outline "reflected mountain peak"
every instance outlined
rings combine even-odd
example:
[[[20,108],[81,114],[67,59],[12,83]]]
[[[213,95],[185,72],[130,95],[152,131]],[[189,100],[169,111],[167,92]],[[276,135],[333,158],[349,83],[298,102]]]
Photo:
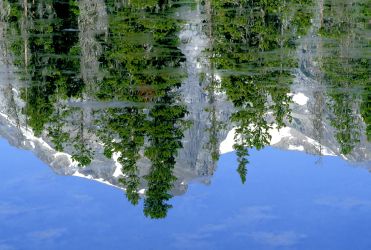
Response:
[[[179,1],[44,1],[22,2],[9,0],[0,2],[0,89],[0,135],[8,140],[12,145],[32,151],[58,174],[71,175],[92,179],[123,189],[129,201],[135,205],[144,197],[144,214],[152,218],[164,218],[171,207],[168,201],[175,195],[186,193],[188,183],[196,180],[208,184],[216,169],[216,164],[220,154],[236,150],[239,165],[237,170],[243,182],[247,181],[247,168],[250,148],[261,149],[268,145],[289,150],[297,150],[316,155],[336,155],[353,162],[370,162],[370,91],[369,86],[370,60],[362,55],[368,47],[366,36],[367,19],[363,15],[365,9],[364,0],[355,1],[355,8],[350,11],[348,4],[336,4],[330,1],[273,1],[235,2],[217,0],[183,2]]]

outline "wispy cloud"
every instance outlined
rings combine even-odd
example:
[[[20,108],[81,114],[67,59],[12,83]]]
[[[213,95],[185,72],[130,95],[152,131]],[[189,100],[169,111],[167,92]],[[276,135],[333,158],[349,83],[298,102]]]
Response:
[[[336,208],[345,209],[352,209],[358,207],[364,207],[371,208],[371,200],[357,199],[359,198],[352,197],[348,197],[344,198],[340,197],[322,197],[315,200],[315,204],[324,206],[328,206]]]
[[[51,228],[53,229],[49,229],[38,231],[31,232],[27,235],[30,237],[37,240],[48,240],[57,238],[63,235],[66,231],[66,229],[64,228]]]
[[[239,227],[246,225],[251,225],[255,223],[259,223],[263,221],[271,220],[277,218],[272,212],[272,208],[268,206],[249,206],[239,210],[239,211],[229,217],[221,219],[221,220],[211,224],[206,224],[199,228],[197,231],[177,234],[174,235],[174,247],[182,249],[213,249],[212,244],[214,235],[219,232],[223,232],[232,230]]]
[[[45,207],[31,207],[15,204],[3,202],[1,203],[0,204],[0,217],[6,218],[8,217],[17,216],[26,213],[44,210],[49,208]]]
[[[206,232],[195,231],[197,232],[189,233],[182,233],[174,235],[174,237],[173,248],[178,249],[212,249],[213,243],[211,239],[213,235],[211,232]]]
[[[21,206],[16,205],[9,203],[0,203],[0,216],[6,217],[7,216],[12,216],[17,215],[23,213],[27,211],[27,209]]]
[[[76,194],[72,196],[74,197],[72,198],[74,198],[80,202],[89,202],[93,200],[92,196],[83,194]]]
[[[239,212],[230,217],[227,221],[229,224],[233,224],[237,223],[242,224],[248,223],[249,224],[263,221],[270,220],[278,218],[278,217],[273,214],[273,212],[272,207],[268,206],[250,206],[248,207],[242,208]]]
[[[0,243],[0,250],[14,250],[16,249],[12,246],[8,244],[4,243]]]
[[[287,247],[295,245],[301,240],[307,237],[303,234],[299,234],[293,231],[285,231],[283,232],[254,232],[249,234],[250,237],[254,240],[262,244],[271,246],[276,247]]]

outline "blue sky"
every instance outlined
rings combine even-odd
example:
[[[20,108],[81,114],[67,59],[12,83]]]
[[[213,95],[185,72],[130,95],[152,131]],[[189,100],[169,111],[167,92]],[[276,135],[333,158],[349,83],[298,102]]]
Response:
[[[236,159],[233,153],[223,155],[210,185],[191,183],[186,194],[172,199],[173,207],[165,220],[149,220],[143,216],[142,203],[136,207],[131,205],[120,190],[100,183],[76,177],[55,175],[50,168],[35,157],[32,153],[12,147],[0,139],[0,250],[11,249],[371,249],[371,175],[366,169],[353,166],[336,157],[323,157],[321,164],[315,164],[317,157],[294,151],[283,151],[269,147],[260,151],[252,151],[246,184],[242,185],[235,170],[237,166]]]

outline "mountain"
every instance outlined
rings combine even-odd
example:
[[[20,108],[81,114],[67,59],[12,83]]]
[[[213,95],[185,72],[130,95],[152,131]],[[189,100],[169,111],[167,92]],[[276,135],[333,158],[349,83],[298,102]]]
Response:
[[[91,98],[91,94],[96,92],[97,83],[103,79],[105,74],[101,72],[100,58],[106,49],[97,38],[106,41],[109,36],[109,16],[103,1],[79,1],[78,37],[77,42],[80,46],[80,75],[89,90],[80,97],[72,97],[67,100],[57,100],[54,106],[79,109],[65,118],[67,126],[72,132],[74,126],[84,129],[84,145],[94,153],[91,163],[81,168],[78,162],[73,160],[74,146],[68,144],[61,153],[54,146],[53,139],[46,130],[36,136],[29,123],[26,113],[27,103],[21,95],[27,85],[20,75],[20,69],[15,62],[17,58],[11,52],[9,38],[6,34],[9,23],[3,20],[0,26],[0,136],[16,147],[31,151],[59,175],[72,175],[94,180],[126,190],[119,179],[129,177],[121,172],[120,153],[114,152],[111,160],[104,155],[105,147],[97,132],[101,128],[94,122],[110,108],[122,108],[131,106],[130,102],[123,102],[119,100],[103,101]],[[185,60],[181,62],[181,70],[186,72],[187,77],[182,80],[182,84],[176,91],[180,98],[170,105],[184,105],[187,112],[185,120],[190,125],[184,130],[172,173],[177,179],[173,184],[171,195],[180,195],[186,192],[188,183],[195,180],[208,184],[216,168],[219,152],[224,153],[234,150],[234,136],[238,139],[240,135],[235,133],[236,125],[231,120],[232,115],[241,109],[231,102],[227,91],[221,87],[223,77],[204,52],[212,47],[214,40],[207,35],[208,6],[194,5],[178,7],[174,14],[183,24],[178,34],[180,43],[177,48],[184,56]],[[331,102],[319,62],[323,52],[321,46],[323,39],[317,35],[321,16],[318,10],[318,16],[314,18],[307,34],[299,39],[299,44],[295,50],[300,63],[293,73],[294,79],[287,94],[290,98],[291,122],[287,119],[285,126],[278,129],[273,115],[268,110],[266,120],[274,125],[268,128],[271,146],[287,150],[297,150],[320,156],[325,155],[339,156],[349,161],[363,165],[370,169],[371,147],[365,134],[366,126],[359,109],[359,105],[354,105],[351,110],[353,117],[357,118],[357,128],[360,132],[358,138],[352,142],[350,153],[344,154],[343,146],[337,137],[338,130],[332,124],[334,113],[327,103]],[[149,181],[144,178],[151,172],[151,161],[145,155],[145,150],[141,149],[138,153],[141,157],[137,162],[139,180],[138,193],[144,195]],[[148,114],[153,106],[144,103],[143,114]],[[144,145],[150,144],[145,140]]]
[[[216,160],[212,159],[210,151],[218,149],[218,143],[212,142],[208,130],[211,126],[209,108],[217,110],[216,115],[218,120],[223,123],[228,123],[229,115],[233,106],[227,101],[225,95],[219,94],[212,102],[209,95],[205,94],[206,83],[199,85],[199,81],[201,70],[197,63],[202,51],[206,47],[208,42],[206,37],[202,35],[201,18],[197,12],[187,7],[183,10],[183,18],[189,21],[184,27],[179,34],[181,42],[180,49],[186,57],[183,67],[187,71],[188,77],[183,82],[179,90],[182,102],[186,105],[188,112],[186,119],[192,124],[184,133],[183,143],[176,160],[176,165],[173,172],[178,179],[174,184],[172,194],[180,194],[185,192],[188,182],[197,179],[203,182],[208,183],[216,167]],[[91,179],[124,189],[118,180],[122,177],[121,165],[118,161],[119,154],[114,154],[111,160],[103,155],[104,147],[93,132],[88,132],[89,146],[95,153],[91,164],[82,168],[72,158],[73,148],[67,146],[63,152],[58,152],[53,146],[52,140],[45,130],[40,136],[36,136],[28,123],[24,112],[26,104],[20,95],[26,85],[18,76],[19,69],[11,62],[15,60],[9,50],[9,44],[6,44],[7,38],[5,34],[6,30],[2,30],[0,34],[3,39],[0,69],[0,136],[16,147],[31,151],[58,174],[63,175],[72,175]],[[96,1],[92,4],[81,0],[80,4],[79,29],[79,43],[83,45],[81,59],[82,75],[85,81],[91,86],[102,78],[98,68],[98,59],[102,50],[95,39],[96,36],[107,32],[107,18],[103,2]],[[114,107],[122,107],[126,105],[121,102],[101,102],[90,100],[87,96],[86,100],[72,99],[68,102],[60,100],[58,105],[65,106],[77,107],[83,110],[82,120],[85,127],[91,127],[95,118],[94,111]],[[149,173],[150,162],[145,157],[138,161],[139,176],[143,177]],[[216,136],[218,141],[225,137],[228,129],[218,130]],[[146,187],[146,181],[141,178],[140,194]],[[3,27],[7,27],[7,23],[3,22]]]

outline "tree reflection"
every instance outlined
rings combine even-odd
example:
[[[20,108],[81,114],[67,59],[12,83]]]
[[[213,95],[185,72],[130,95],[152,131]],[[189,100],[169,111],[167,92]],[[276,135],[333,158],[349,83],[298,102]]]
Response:
[[[361,121],[359,115],[361,113],[366,124],[366,136],[370,141],[370,91],[369,87],[370,63],[370,59],[362,57],[362,52],[368,48],[364,27],[368,24],[368,19],[366,15],[368,7],[365,1],[360,1],[352,3],[345,1],[336,2],[325,1],[325,7],[323,11],[324,18],[321,26],[319,32],[322,37],[326,38],[324,46],[327,52],[325,55],[322,64],[322,69],[327,87],[329,99],[327,103],[332,113],[330,118],[331,124],[336,130],[336,138],[340,145],[340,152],[345,155],[350,154],[356,145],[360,142],[361,130]]]
[[[151,161],[152,165],[149,173],[145,178],[148,182],[148,189],[146,192],[146,198],[144,202],[144,214],[153,218],[162,218],[166,216],[167,211],[172,206],[165,202],[170,199],[169,191],[172,189],[172,184],[176,179],[172,171],[175,165],[175,157],[179,148],[182,146],[181,141],[183,134],[183,130],[181,120],[187,112],[183,106],[174,104],[174,98],[170,95],[166,95],[159,100],[149,114],[150,120],[148,124],[148,134],[149,144],[145,150],[145,156]]]
[[[180,63],[184,60],[182,54],[176,46],[178,41],[177,32],[180,24],[172,16],[172,9],[168,3],[157,1],[133,2],[126,6],[110,6],[114,11],[110,18],[110,36],[106,44],[106,51],[103,55],[104,69],[107,73],[102,82],[99,83],[98,97],[103,100],[117,100],[138,103],[133,106],[123,109],[110,110],[109,120],[104,127],[114,131],[118,140],[114,142],[112,137],[108,137],[106,132],[100,131],[105,142],[105,151],[107,156],[112,156],[112,151],[120,154],[119,161],[122,165],[122,172],[126,177],[119,179],[126,188],[127,198],[134,204],[138,203],[139,182],[137,162],[140,158],[140,149],[144,146],[144,156],[150,160],[151,166],[148,173],[144,178],[147,182],[148,187],[144,203],[144,214],[152,218],[164,218],[171,206],[165,202],[172,197],[169,193],[176,179],[172,171],[175,165],[175,157],[181,145],[184,127],[181,121],[184,117],[186,112],[185,107],[178,103],[175,89],[180,86],[183,75],[180,69]],[[143,109],[144,104],[149,110]],[[145,137],[148,143],[144,143]]]
[[[114,153],[119,154],[118,161],[122,166],[122,172],[125,177],[121,177],[120,180],[121,184],[126,187],[126,195],[129,201],[134,205],[138,204],[139,198],[138,190],[140,182],[138,174],[137,160],[139,160],[140,156],[139,152],[144,144],[145,128],[146,116],[140,108],[136,107],[129,107],[122,109],[117,108],[107,110],[101,119],[97,120],[98,124],[101,128],[99,131],[100,138],[104,144],[104,155],[110,159]]]
[[[254,147],[259,150],[269,143],[271,138],[269,131],[275,122],[279,129],[285,124],[285,120],[290,120],[289,95],[291,83],[293,79],[293,69],[297,67],[297,62],[294,39],[299,35],[305,34],[310,22],[311,14],[307,11],[312,1],[238,1],[234,2],[221,0],[210,0],[209,4],[212,8],[210,20],[212,29],[212,47],[210,53],[215,68],[221,76],[221,85],[224,90],[237,109],[231,116],[231,120],[236,126],[235,143],[234,147],[237,152],[239,165],[237,170],[241,177],[242,182],[246,181],[248,149]]]
[[[155,219],[165,217],[171,205],[165,203],[171,198],[170,191],[176,178],[172,172],[185,127],[182,121],[186,113],[185,107],[180,103],[176,90],[185,75],[179,67],[184,58],[177,47],[180,22],[174,19],[173,8],[167,1],[134,1],[124,4],[117,1],[108,1],[107,5],[109,18],[109,36],[103,37],[98,34],[95,39],[99,39],[103,50],[100,57],[103,80],[92,80],[84,72],[80,73],[80,50],[84,47],[84,67],[87,67],[87,51],[82,43],[87,41],[76,32],[78,28],[83,29],[84,22],[78,24],[79,14],[79,3],[74,1],[39,1],[19,3],[15,1],[10,1],[11,15],[7,18],[10,23],[9,34],[14,34],[12,48],[20,74],[27,85],[23,88],[21,97],[25,102],[24,112],[27,117],[28,124],[37,136],[48,136],[57,151],[70,150],[73,159],[82,167],[89,165],[94,157],[93,140],[99,140],[104,146],[104,155],[110,159],[116,153],[122,168],[122,175],[118,180],[126,190],[126,196],[131,203],[137,204],[140,198],[139,191],[140,182],[146,181],[148,186],[144,203],[145,215]],[[93,110],[87,107],[82,108],[66,105],[67,100],[78,103],[87,100],[118,101],[126,103],[123,107]],[[139,171],[137,161],[144,157],[149,158],[151,165],[145,176]],[[90,35],[85,29],[83,34]],[[86,84],[90,88],[85,90]]]

